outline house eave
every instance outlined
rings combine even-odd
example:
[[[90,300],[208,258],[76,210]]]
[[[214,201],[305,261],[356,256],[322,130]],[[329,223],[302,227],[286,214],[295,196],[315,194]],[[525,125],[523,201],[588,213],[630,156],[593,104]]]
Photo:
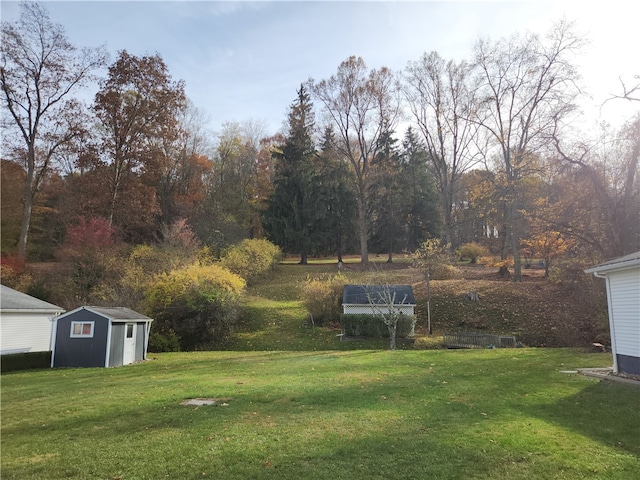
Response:
[[[55,310],[53,309],[25,309],[8,308],[0,310],[0,314],[9,313],[26,313],[33,314],[31,313],[40,314],[49,314],[57,316],[64,312],[64,309]]]
[[[585,273],[592,273],[598,276],[598,274],[605,274],[614,271],[621,271],[640,266],[640,258],[636,258],[629,260],[609,263],[596,266],[590,268],[585,270]]]

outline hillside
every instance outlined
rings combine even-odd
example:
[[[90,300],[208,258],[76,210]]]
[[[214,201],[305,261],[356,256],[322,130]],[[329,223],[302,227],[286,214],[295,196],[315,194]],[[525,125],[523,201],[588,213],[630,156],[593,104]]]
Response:
[[[479,266],[459,267],[461,278],[453,280],[431,280],[433,338],[427,337],[427,304],[426,285],[422,271],[411,268],[409,263],[401,259],[394,264],[374,263],[366,269],[355,263],[346,263],[343,272],[347,283],[400,283],[413,285],[417,301],[416,348],[438,346],[438,337],[447,332],[475,332],[516,335],[517,340],[528,346],[590,346],[592,342],[609,343],[605,293],[604,286],[585,275],[576,281],[549,281],[542,276],[542,271],[527,270],[522,283],[516,283],[498,276],[495,269]],[[310,330],[307,315],[301,300],[302,286],[307,278],[324,278],[337,273],[337,265],[319,262],[304,266],[291,263],[283,263],[270,275],[249,288],[248,303],[242,327],[228,347],[246,349],[317,349],[336,348],[336,336],[341,330],[337,322]],[[479,301],[471,301],[468,297],[469,292],[477,292]],[[356,345],[341,345],[340,348],[354,348]]]

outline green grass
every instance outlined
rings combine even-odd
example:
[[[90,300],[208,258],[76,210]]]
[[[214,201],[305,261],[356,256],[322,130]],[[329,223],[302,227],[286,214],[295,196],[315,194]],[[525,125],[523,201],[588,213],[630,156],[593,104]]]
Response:
[[[611,354],[588,354],[576,349],[526,349],[458,351],[436,350],[387,350],[386,342],[340,342],[335,329],[305,325],[306,311],[299,299],[301,284],[308,274],[336,273],[335,264],[305,267],[285,266],[249,289],[242,327],[227,345],[229,351],[156,354],[146,363],[111,369],[66,369],[5,373],[1,379],[1,479],[274,479],[459,479],[463,478],[538,479],[632,479],[640,472],[640,388],[608,383],[560,371],[611,365]],[[414,284],[415,270],[363,271],[356,267],[345,270],[349,282],[360,283],[374,276],[386,276],[385,281]],[[184,398],[218,398],[220,406],[190,407],[179,405]]]
[[[206,478],[349,479],[484,478],[531,479],[633,478],[640,469],[640,420],[638,388],[602,383],[583,376],[564,374],[560,370],[611,364],[608,354],[585,354],[569,349],[520,349],[512,350],[448,351],[199,352],[156,355],[150,362],[116,369],[77,369],[37,371],[7,374],[2,377],[2,479],[197,479]],[[215,397],[227,406],[184,407],[179,402],[190,397]]]

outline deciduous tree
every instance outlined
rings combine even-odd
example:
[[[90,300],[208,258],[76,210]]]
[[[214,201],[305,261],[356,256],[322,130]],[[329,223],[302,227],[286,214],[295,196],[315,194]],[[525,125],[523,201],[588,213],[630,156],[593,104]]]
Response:
[[[369,194],[371,162],[383,146],[381,138],[389,132],[394,131],[400,111],[399,92],[398,82],[394,74],[386,67],[368,71],[364,60],[359,57],[351,56],[339,65],[337,73],[328,79],[317,82],[313,80],[309,80],[310,90],[323,106],[325,111],[336,129],[337,147],[341,155],[350,162],[355,175],[355,188],[357,198],[361,263],[368,263],[368,243],[370,226],[369,209]]]
[[[493,148],[486,152],[500,159],[500,168],[506,179],[505,203],[506,233],[511,252],[514,258],[514,281],[521,281],[521,262],[519,248],[522,231],[522,219],[519,207],[520,195],[519,185],[534,154],[545,148],[560,121],[574,109],[574,102],[579,92],[576,83],[579,77],[576,66],[572,62],[573,56],[584,42],[574,34],[570,25],[563,21],[556,25],[544,40],[535,34],[517,35],[496,41],[480,40],[475,47],[475,65],[478,78],[481,108],[476,121],[491,136]]]
[[[158,166],[163,162],[163,152],[159,147],[163,138],[173,140],[177,134],[178,117],[186,102],[183,82],[173,82],[160,55],[138,57],[131,55],[125,51],[121,51],[116,62],[109,67],[108,74],[95,98],[94,110],[101,127],[101,153],[96,167],[104,176],[110,191],[107,217],[110,223],[128,228],[134,233],[136,229],[153,229],[153,215],[159,213],[159,207],[155,192]],[[136,215],[144,213],[142,217]]]
[[[18,246],[18,255],[25,257],[33,206],[40,187],[50,168],[52,160],[57,150],[81,132],[84,127],[81,105],[72,98],[73,93],[93,78],[94,71],[106,62],[106,54],[103,48],[91,48],[77,49],[68,39],[62,26],[51,21],[45,8],[37,2],[23,2],[21,6],[21,15],[16,23],[2,22],[1,63],[0,76],[4,107],[8,113],[3,122],[5,148],[14,147],[12,158],[24,166],[26,173],[23,190],[23,212]]]
[[[477,144],[478,140],[478,124],[472,120],[477,107],[471,66],[464,61],[458,63],[451,61],[446,62],[437,52],[426,53],[417,61],[409,63],[406,69],[404,90],[410,110],[427,149],[430,169],[436,179],[440,200],[440,206],[444,222],[445,242],[456,248],[456,226],[455,206],[458,200],[461,177],[480,160]]]

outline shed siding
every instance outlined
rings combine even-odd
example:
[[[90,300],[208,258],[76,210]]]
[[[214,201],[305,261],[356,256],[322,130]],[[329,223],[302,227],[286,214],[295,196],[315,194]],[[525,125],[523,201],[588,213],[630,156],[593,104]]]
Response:
[[[57,324],[55,353],[53,363],[53,367],[104,367],[105,363],[108,325],[108,319],[86,310],[79,311],[59,318]],[[80,322],[95,322],[93,338],[70,338],[71,325],[73,321]]]
[[[110,355],[109,356],[109,367],[119,366],[123,365],[124,347],[124,341],[126,328],[126,324],[122,323],[112,323],[111,330]]]
[[[7,312],[0,315],[0,354],[21,353],[47,351],[51,350],[51,336],[53,324],[52,315],[33,313],[19,313]]]
[[[616,345],[616,354],[621,355],[640,358],[640,268],[636,268],[609,273],[611,293],[611,298],[613,317],[612,321]]]
[[[145,340],[145,323],[137,323],[136,330],[136,341],[135,362],[144,360],[144,348],[146,343]]]

